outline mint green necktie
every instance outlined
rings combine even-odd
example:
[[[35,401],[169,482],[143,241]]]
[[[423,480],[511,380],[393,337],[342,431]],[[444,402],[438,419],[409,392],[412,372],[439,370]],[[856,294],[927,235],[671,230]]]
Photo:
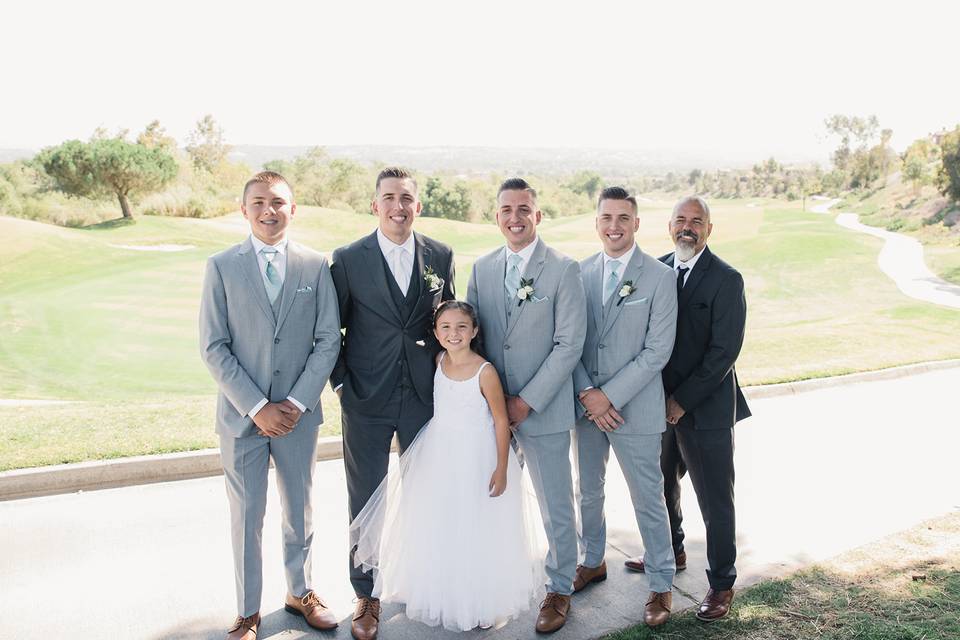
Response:
[[[517,292],[520,288],[521,276],[519,269],[519,265],[521,261],[521,256],[511,253],[508,258],[509,266],[506,272],[504,284],[505,288],[506,298],[508,304],[516,299]]]
[[[603,304],[606,305],[611,296],[616,291],[620,278],[618,270],[621,265],[620,260],[610,260],[607,264],[609,271],[609,275],[605,286],[604,293]]]
[[[277,269],[273,262],[279,252],[275,249],[270,247],[264,247],[260,252],[264,257],[266,261],[265,276],[265,287],[270,303],[273,304],[280,293],[282,286],[282,282]]]

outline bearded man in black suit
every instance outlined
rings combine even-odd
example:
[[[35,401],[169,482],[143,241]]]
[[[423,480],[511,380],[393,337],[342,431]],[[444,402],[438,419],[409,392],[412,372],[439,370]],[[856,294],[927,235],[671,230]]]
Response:
[[[677,202],[667,227],[677,250],[659,259],[676,271],[678,299],[677,333],[674,349],[662,374],[666,400],[667,429],[662,436],[661,467],[677,571],[686,569],[680,501],[680,478],[689,471],[706,529],[709,590],[698,608],[697,617],[706,623],[723,617],[728,611],[734,596],[736,545],[734,490],[734,424],[751,415],[736,379],[735,364],[744,340],[746,313],[743,279],[739,272],[711,252],[706,243],[713,227],[707,202],[694,195]],[[642,560],[630,559],[625,565],[634,571],[644,571]]]

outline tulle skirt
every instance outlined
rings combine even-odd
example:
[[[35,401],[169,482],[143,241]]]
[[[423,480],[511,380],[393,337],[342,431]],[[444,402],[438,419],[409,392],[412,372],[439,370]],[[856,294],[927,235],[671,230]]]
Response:
[[[525,611],[542,596],[545,577],[543,567],[546,544],[534,493],[511,448],[506,492],[495,498],[489,497],[489,481],[497,463],[493,423],[453,424],[435,419],[426,425],[404,454],[351,525],[351,544],[356,545],[355,564],[374,571],[374,595],[386,602],[405,603],[407,618],[452,630],[463,631],[502,623]]]

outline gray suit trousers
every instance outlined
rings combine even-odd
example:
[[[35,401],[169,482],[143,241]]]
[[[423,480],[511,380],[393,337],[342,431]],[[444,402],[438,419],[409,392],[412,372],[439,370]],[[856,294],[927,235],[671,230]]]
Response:
[[[548,552],[545,564],[548,581],[547,590],[565,595],[572,594],[577,561],[577,538],[575,508],[570,457],[570,431],[532,436],[524,435],[522,422],[516,437],[537,496],[548,544]]]
[[[220,447],[230,511],[238,609],[244,617],[260,610],[262,587],[261,533],[266,507],[269,461],[273,456],[282,511],[283,553],[286,579],[289,593],[299,598],[311,589],[312,547],[313,528],[312,517],[312,492],[318,432],[318,427],[299,424],[290,434],[275,439],[256,435],[237,438],[227,435],[220,435]]]
[[[662,592],[671,591],[675,570],[675,563],[663,490],[664,482],[660,467],[661,434],[605,433],[589,420],[581,417],[576,424],[580,514],[581,518],[580,542],[586,567],[598,567],[604,558],[606,539],[606,524],[604,510],[605,495],[604,488],[609,449],[613,447],[629,489],[644,548],[644,563],[651,591]]]

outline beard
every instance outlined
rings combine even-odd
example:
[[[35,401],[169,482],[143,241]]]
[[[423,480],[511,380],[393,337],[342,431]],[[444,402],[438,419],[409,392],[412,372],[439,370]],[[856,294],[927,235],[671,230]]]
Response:
[[[696,239],[692,239],[688,237],[677,238],[675,243],[676,255],[677,259],[684,263],[696,255]]]

